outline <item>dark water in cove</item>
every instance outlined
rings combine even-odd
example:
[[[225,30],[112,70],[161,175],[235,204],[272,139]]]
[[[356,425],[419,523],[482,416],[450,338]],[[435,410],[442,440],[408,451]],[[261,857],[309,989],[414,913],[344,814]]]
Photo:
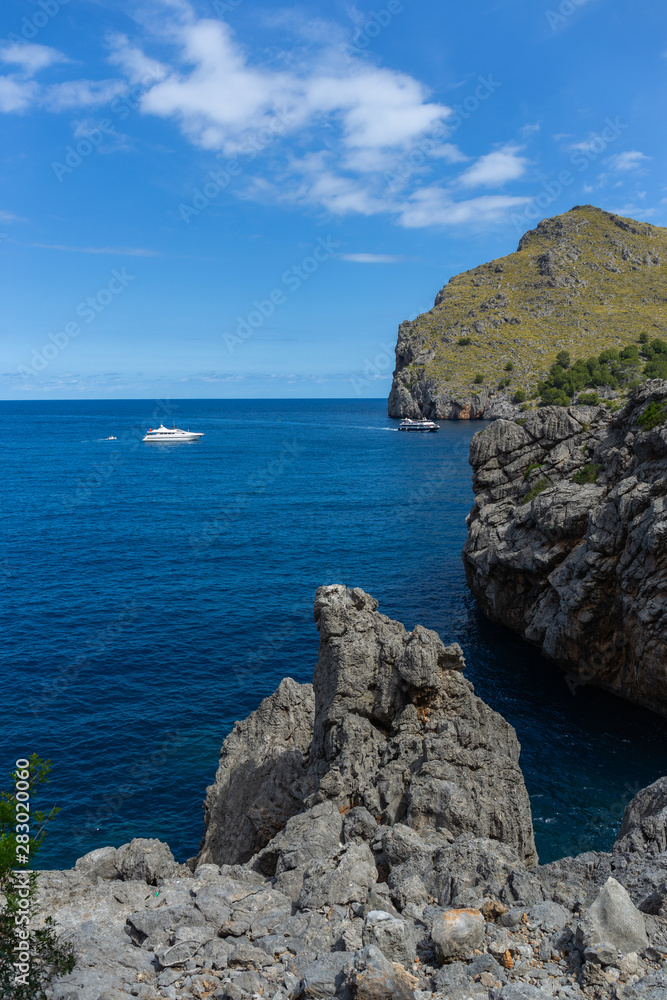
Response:
[[[542,860],[610,844],[626,802],[638,788],[667,773],[666,721],[595,690],[569,691],[561,674],[512,634],[481,619],[467,590],[460,557],[471,494],[467,447],[479,424],[445,423],[438,435],[399,435],[382,401],[184,401],[173,402],[175,424],[206,432],[198,443],[159,447],[140,443],[144,430],[160,421],[155,401],[0,403],[2,530],[0,610],[3,774],[18,757],[34,752],[54,760],[52,779],[42,801],[62,806],[39,858],[40,867],[67,866],[88,850],[145,835],[167,840],[179,860],[195,853],[203,830],[202,797],[214,776],[222,738],[288,675],[310,681],[317,654],[317,634],[312,619],[313,592],[321,583],[340,582],[365,588],[379,600],[382,611],[412,627],[419,622],[438,631],[446,642],[461,642],[477,692],[517,727]]]

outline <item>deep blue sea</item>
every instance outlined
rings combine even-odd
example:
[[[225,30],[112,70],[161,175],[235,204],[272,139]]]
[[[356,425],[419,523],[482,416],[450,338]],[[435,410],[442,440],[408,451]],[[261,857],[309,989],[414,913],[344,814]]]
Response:
[[[460,555],[472,496],[467,448],[478,423],[443,423],[439,435],[398,434],[382,400],[181,400],[167,404],[150,401],[0,402],[2,549],[0,553],[0,681],[2,692],[1,771],[12,771],[15,759],[35,752],[54,761],[51,780],[41,793],[41,804],[61,806],[37,861],[38,867],[66,867],[88,850],[142,836],[166,839],[179,860],[195,854],[203,831],[202,802],[206,785],[213,781],[222,740],[287,674],[302,682],[311,680],[319,643],[311,610],[316,586],[334,581],[364,588],[379,600],[381,610],[412,628],[418,622],[461,644],[477,691],[518,730],[542,861],[612,843],[624,806],[639,788],[667,773],[666,720],[587,687],[571,694],[562,674],[517,637],[481,618],[466,586]],[[198,443],[162,446],[141,444],[143,432],[161,421],[205,432]]]

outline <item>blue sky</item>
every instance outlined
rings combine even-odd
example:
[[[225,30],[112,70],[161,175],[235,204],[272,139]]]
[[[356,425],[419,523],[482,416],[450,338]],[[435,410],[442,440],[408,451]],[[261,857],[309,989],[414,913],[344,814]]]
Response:
[[[373,7],[332,0],[287,6],[238,0],[144,2],[140,0],[4,0],[0,36],[0,250],[2,285],[0,395],[4,399],[301,396],[385,396],[389,389],[397,324],[431,307],[436,292],[454,274],[514,250],[521,234],[542,219],[584,202],[660,225],[667,224],[665,101],[667,10],[663,2],[620,0],[523,0],[459,3],[444,0],[378,0]]]

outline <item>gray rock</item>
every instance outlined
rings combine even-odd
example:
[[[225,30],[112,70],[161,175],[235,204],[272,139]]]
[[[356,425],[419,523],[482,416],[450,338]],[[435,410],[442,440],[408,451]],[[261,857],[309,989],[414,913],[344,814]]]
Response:
[[[480,949],[484,939],[485,920],[480,911],[473,909],[468,908],[448,910],[437,916],[433,921],[431,929],[431,936],[435,946],[437,961],[442,964],[453,959],[469,959],[473,957],[475,950]]]
[[[667,630],[665,626],[667,607],[667,503],[664,486],[667,471],[667,426],[647,431],[637,422],[649,404],[667,404],[667,382],[652,380],[637,388],[624,409],[614,416],[603,408],[546,406],[528,417],[523,428],[501,419],[473,438],[470,454],[476,500],[467,521],[468,533],[463,553],[468,585],[489,618],[513,628],[569,673],[568,682],[574,691],[582,684],[594,684],[667,715]],[[576,482],[582,471],[596,482]],[[643,835],[637,834],[631,841],[641,844]]]
[[[375,945],[369,944],[354,955],[354,969],[347,976],[346,985],[353,1000],[414,1000],[413,981],[401,967],[390,962]]]
[[[345,846],[336,855],[312,863],[305,871],[302,891],[297,904],[300,909],[314,909],[335,904],[344,905],[354,902],[365,902],[369,889],[375,884],[377,873],[373,856],[368,846],[364,843],[354,842]]]
[[[306,967],[301,980],[301,990],[303,996],[317,1000],[327,1000],[337,994],[345,979],[345,970],[350,964],[350,954],[334,952],[319,959]]]
[[[545,901],[545,902],[530,906],[526,911],[527,922],[530,929],[539,928],[546,932],[554,932],[559,930],[565,926],[569,917],[568,912],[560,905],[552,901]]]
[[[609,945],[623,956],[632,953],[641,953],[649,944],[645,926],[644,916],[637,910],[625,889],[611,876],[600,890],[593,904],[585,913],[577,928],[577,938],[585,948],[598,950],[601,945]]]
[[[280,887],[293,898],[299,898],[302,870],[310,859],[322,856],[321,845],[311,841],[309,830],[319,839],[341,839],[341,824],[347,821],[348,839],[367,839],[373,835],[372,822],[402,823],[420,832],[435,831],[450,839],[465,832],[500,840],[512,846],[526,865],[536,861],[529,801],[518,762],[519,748],[514,729],[480,700],[461,673],[465,666],[459,646],[445,647],[436,634],[418,625],[412,633],[377,612],[377,602],[363,591],[336,585],[318,589],[314,612],[320,635],[319,657],[314,676],[314,714],[311,689],[288,680],[225,740],[215,784],[208,791],[205,805],[206,831],[199,860],[231,863],[259,853],[254,866],[259,873],[280,879]],[[299,825],[297,813],[329,802],[331,811],[317,826],[310,817]],[[276,835],[292,822],[282,841]],[[229,815],[241,817],[238,823],[229,823]],[[341,817],[362,806],[344,822]]]
[[[266,844],[285,824],[288,818],[301,810],[308,787],[306,768],[312,735],[314,700],[311,686],[299,684],[287,677],[273,695],[263,700],[258,709],[242,722],[237,723],[231,734],[225,739],[214,784],[208,788],[205,803],[205,832],[199,856],[200,861],[230,864],[246,861]],[[235,816],[235,822],[229,823],[229,816]]]
[[[343,822],[343,835],[346,843],[354,839],[361,839],[367,841],[371,841],[375,836],[377,832],[377,823],[374,818],[364,806],[353,807],[344,817]]]
[[[112,847],[102,847],[91,852],[78,859],[75,864],[76,871],[91,877],[96,876],[104,879],[111,880],[118,877],[118,873],[116,865],[117,849]]]
[[[621,827],[614,845],[614,850],[624,852],[650,851],[654,853],[661,853],[667,850],[667,777],[662,777],[638,793],[626,807]]]
[[[116,851],[115,862],[118,877],[123,880],[142,880],[149,884],[155,885],[159,879],[172,875],[181,868],[176,863],[168,845],[156,839],[135,838],[128,844],[123,845]]]
[[[395,917],[385,911],[372,910],[368,913],[365,920],[362,939],[363,945],[375,945],[387,959],[405,966],[411,965],[414,960],[416,952],[416,934],[414,926],[411,922]]]

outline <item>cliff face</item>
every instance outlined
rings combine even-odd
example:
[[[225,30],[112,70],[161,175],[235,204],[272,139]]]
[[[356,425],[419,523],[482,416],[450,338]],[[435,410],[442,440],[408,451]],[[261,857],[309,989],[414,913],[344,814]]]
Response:
[[[313,686],[287,680],[224,740],[219,771],[206,799],[206,830],[200,856],[178,865],[166,843],[139,838],[119,848],[102,847],[79,859],[72,870],[39,873],[39,910],[32,915],[35,931],[50,917],[77,953],[77,967],[46,990],[47,1000],[253,1000],[424,1000],[663,1000],[667,993],[667,778],[661,778],[630,801],[612,852],[590,852],[543,866],[537,866],[528,798],[518,763],[519,748],[513,728],[474,695],[458,645],[444,646],[437,634],[418,626],[411,632],[377,612],[377,601],[359,589],[331,586],[318,589],[314,611],[321,639]],[[563,417],[556,413],[539,440],[552,438]]]
[[[199,861],[232,864],[247,861],[299,813],[328,803],[337,816],[360,806],[370,820],[389,826],[399,823],[419,832],[437,832],[447,843],[463,833],[494,839],[510,846],[527,866],[536,861],[529,801],[519,764],[519,745],[512,727],[475,695],[471,684],[462,676],[465,665],[459,646],[445,647],[437,634],[418,625],[410,634],[398,623],[377,612],[377,601],[360,590],[337,585],[318,589],[314,612],[320,636],[319,655],[312,687],[287,680],[246,721],[238,724],[224,742],[215,783],[206,791],[206,828]]]
[[[516,252],[453,277],[437,295],[433,309],[399,327],[394,377],[387,409],[391,417],[420,416],[439,419],[510,418],[519,410],[510,400],[518,389],[533,395],[538,381],[545,377],[558,352],[566,349],[574,360],[598,354],[603,349],[625,346],[643,331],[658,339],[667,332],[667,229],[619,217],[591,206],[578,206],[567,213],[544,221],[521,238]],[[509,383],[499,390],[499,381]]]
[[[468,520],[468,534],[463,553],[468,584],[486,615],[514,629],[573,675],[571,684],[591,683],[667,715],[667,382],[653,380],[636,390],[624,409],[613,417],[601,407],[545,407],[520,423],[500,420],[473,437],[470,456],[476,500]]]

